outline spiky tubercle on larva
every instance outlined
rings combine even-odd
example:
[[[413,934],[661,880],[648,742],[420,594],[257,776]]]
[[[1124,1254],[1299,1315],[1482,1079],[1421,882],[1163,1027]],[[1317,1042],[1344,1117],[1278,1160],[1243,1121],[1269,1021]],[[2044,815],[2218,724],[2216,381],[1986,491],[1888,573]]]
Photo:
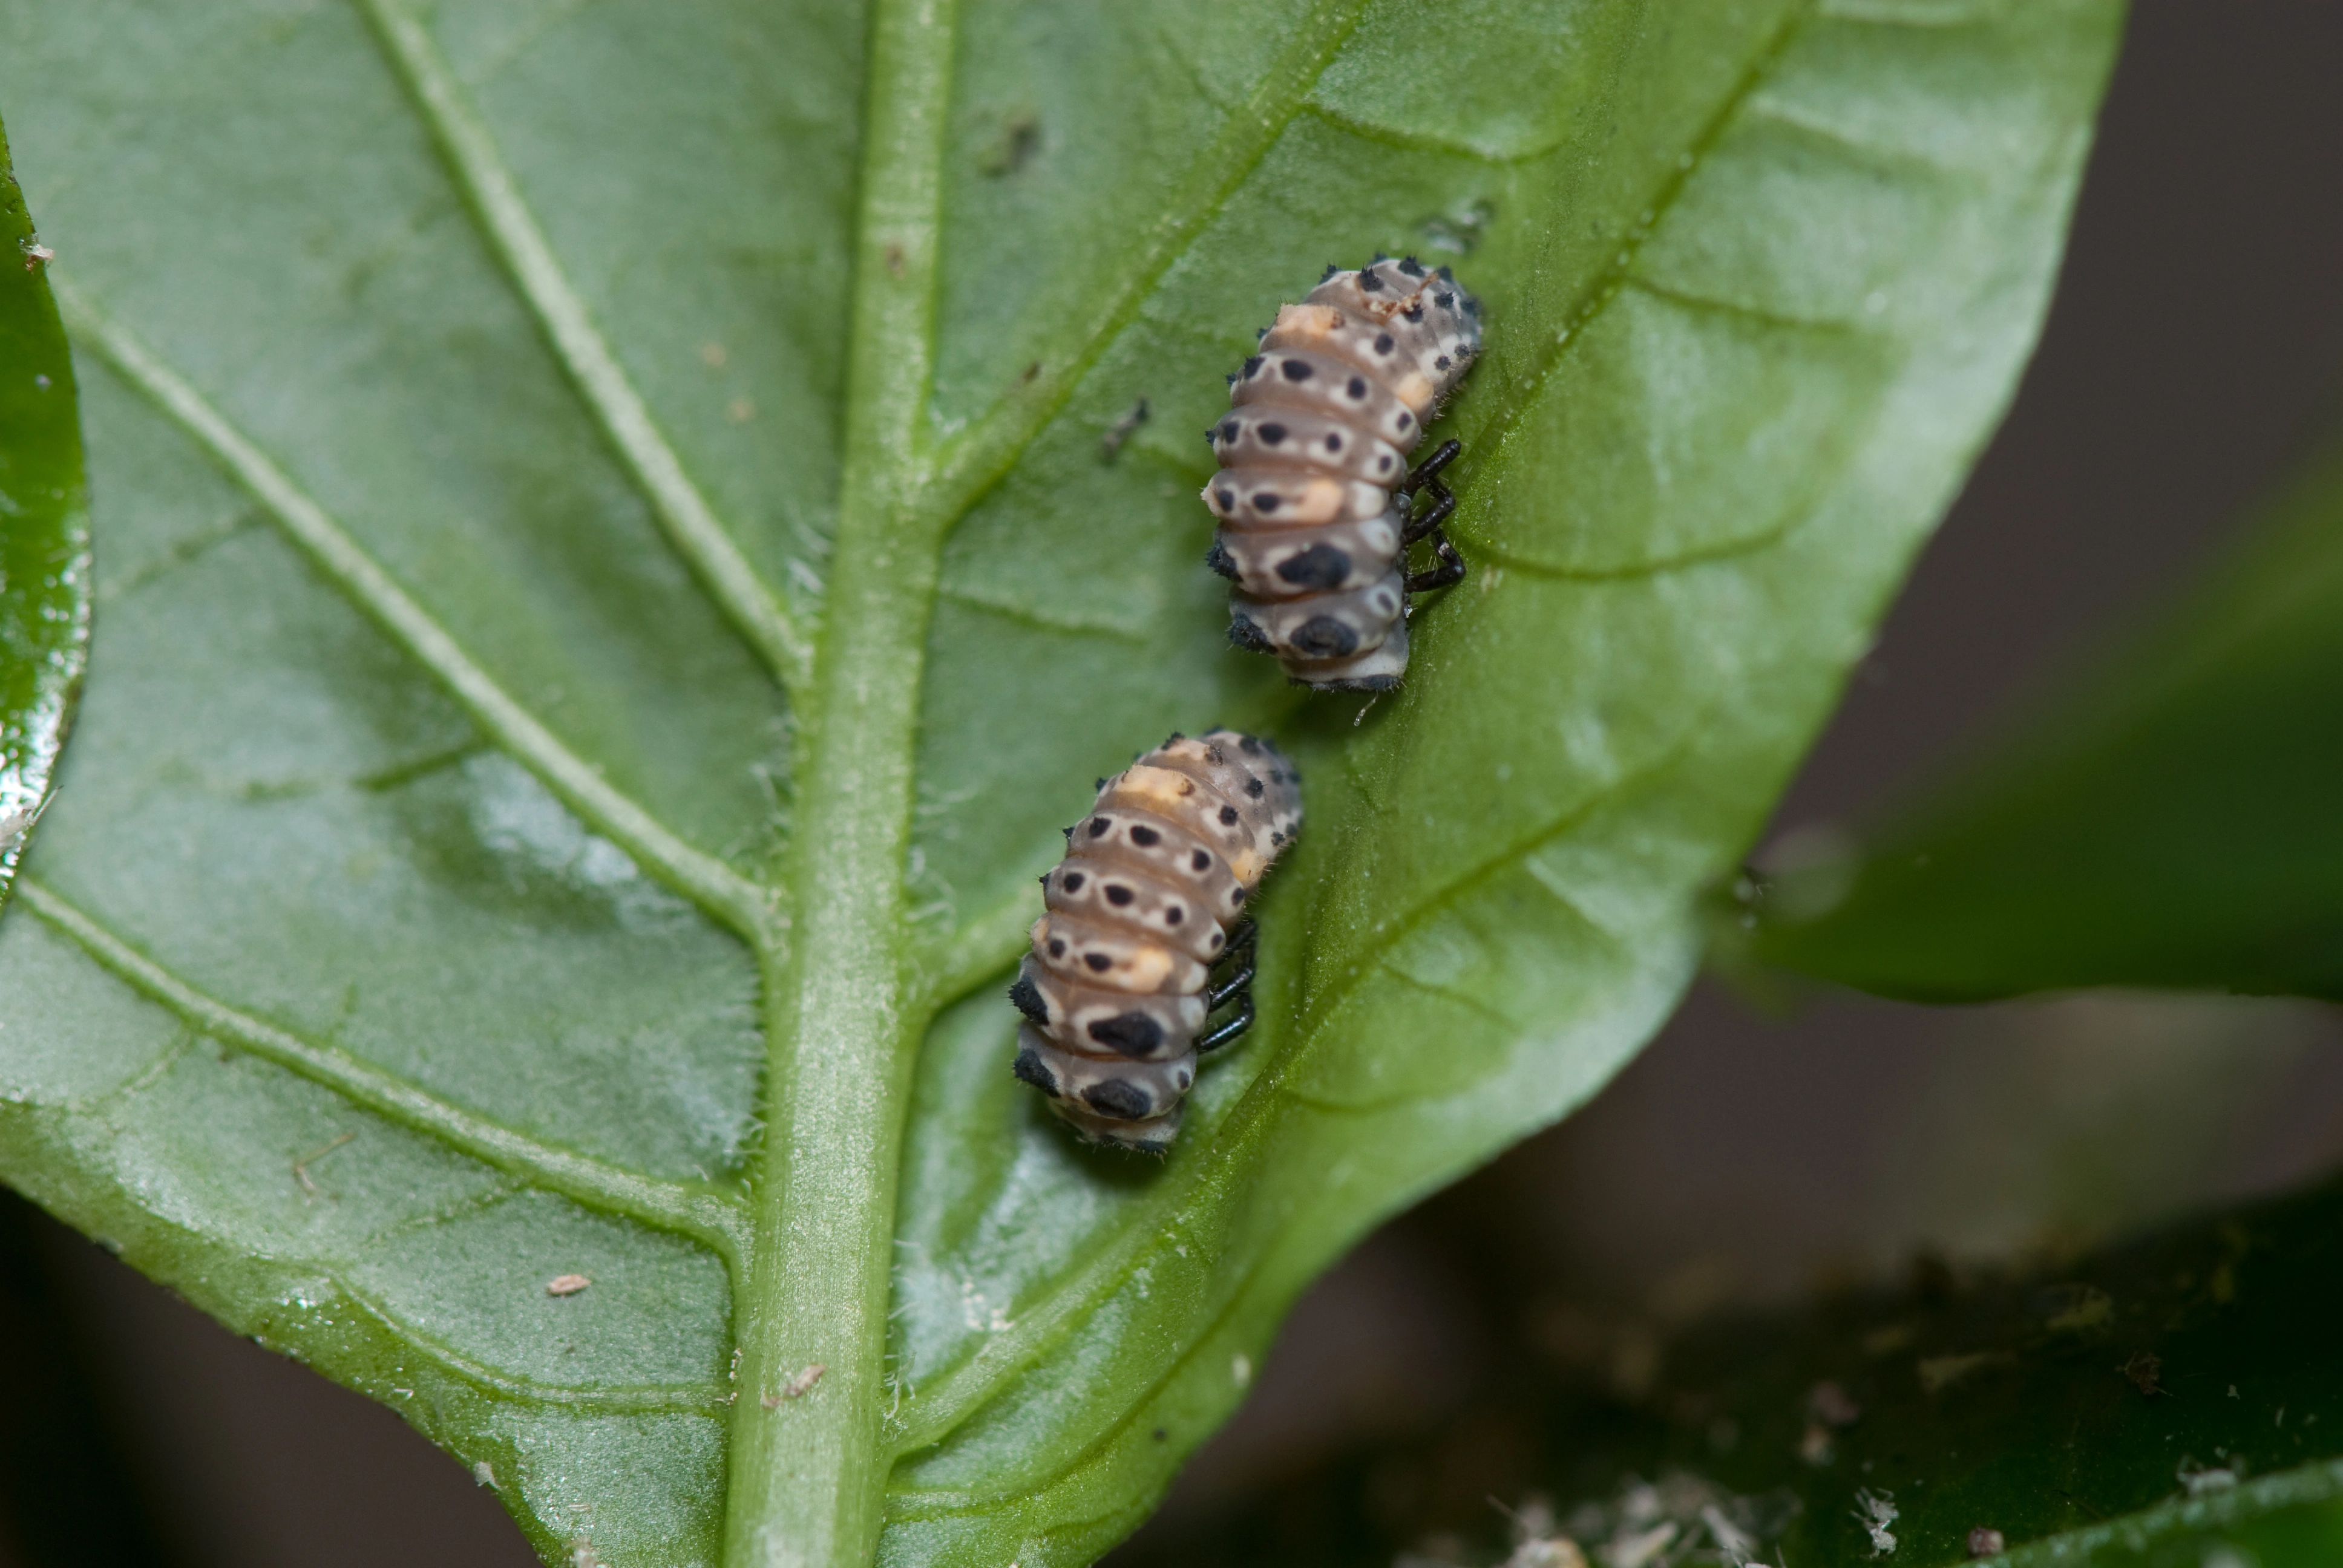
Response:
[[[1407,663],[1406,506],[1393,492],[1409,478],[1407,457],[1481,350],[1480,307],[1444,267],[1428,271],[1410,257],[1330,274],[1299,304],[1286,306],[1232,382],[1232,410],[1207,433],[1222,469],[1202,494],[1221,525],[1208,564],[1232,581],[1231,639],[1240,647],[1276,655],[1292,680],[1321,689],[1380,690],[1397,685]]]
[[[1067,831],[1068,854],[1043,879],[1046,907],[1010,996],[1023,1015],[1014,1071],[1045,1094],[1056,1113],[1091,1141],[1160,1153],[1175,1136],[1198,1060],[1195,1042],[1209,1012],[1208,984],[1264,874],[1298,832],[1302,818],[1299,773],[1274,746],[1255,737],[1218,729],[1195,739],[1176,735],[1101,785],[1091,812]]]

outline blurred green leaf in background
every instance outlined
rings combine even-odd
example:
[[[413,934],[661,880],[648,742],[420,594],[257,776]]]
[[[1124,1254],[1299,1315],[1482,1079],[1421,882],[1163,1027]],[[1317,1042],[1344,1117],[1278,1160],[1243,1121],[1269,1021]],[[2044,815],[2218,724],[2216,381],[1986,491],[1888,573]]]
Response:
[[[2107,0],[1235,5],[603,3],[131,5],[0,5],[0,87],[43,218],[59,236],[105,534],[106,628],[65,790],[0,938],[0,1176],[222,1320],[390,1404],[495,1487],[548,1563],[1077,1563],[1124,1534],[1244,1391],[1293,1294],[1372,1222],[1582,1103],[1667,1016],[1698,960],[1697,894],[1742,854],[2007,400],[2039,324],[2121,18]],[[1409,687],[1375,705],[1306,703],[1223,643],[1198,438],[1257,327],[1322,268],[1382,249],[1451,262],[1486,302],[1490,349],[1453,413],[1468,583],[1422,609]],[[1011,1080],[1005,974],[1089,782],[1172,728],[1274,729],[1309,779],[1310,830],[1266,896],[1260,1027],[1203,1077],[1181,1144],[1161,1167],[1075,1148]]]
[[[2010,737],[1861,838],[1765,880],[1754,898],[1747,957],[1881,994],[1926,1000],[1975,1000],[2049,990],[2116,985],[2343,999],[2343,457],[2330,453],[2306,471],[2229,558],[2207,568],[2180,602],[2129,634]]]

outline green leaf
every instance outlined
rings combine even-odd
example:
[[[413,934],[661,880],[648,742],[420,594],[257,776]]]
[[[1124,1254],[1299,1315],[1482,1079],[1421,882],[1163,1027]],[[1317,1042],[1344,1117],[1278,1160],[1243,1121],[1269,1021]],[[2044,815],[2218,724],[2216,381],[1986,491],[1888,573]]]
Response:
[[[1505,1553],[1486,1494],[1493,1484],[1544,1497],[1558,1527],[1598,1563],[1638,1560],[1620,1549],[1672,1523],[1674,1561],[1715,1562],[1718,1522],[1747,1537],[1732,1561],[1843,1568],[1880,1562],[1935,1568],[1972,1562],[1971,1531],[1997,1531],[2006,1552],[1981,1553],[2003,1568],[2328,1568],[2343,1546],[2343,1347],[2332,1329],[2343,1258],[2343,1186],[2205,1217],[2080,1257],[2047,1257],[2019,1269],[1920,1269],[1910,1285],[1845,1293],[1781,1312],[1726,1315],[1659,1341],[1642,1327],[1644,1378],[1632,1402],[1594,1365],[1546,1372],[1555,1350],[1601,1345],[1604,1324],[1587,1318],[1521,1359],[1521,1372],[1425,1447],[1358,1452],[1270,1493],[1228,1525],[1132,1554],[1131,1568],[1201,1560],[1232,1568],[1383,1568],[1395,1547],[1366,1523],[1448,1493],[1463,1563],[1492,1563]],[[1343,1523],[1327,1530],[1263,1527],[1278,1517],[1307,1523],[1332,1507]],[[1865,1513],[1894,1538],[1893,1553],[1878,1550]]]
[[[5,130],[0,130],[0,908],[5,908],[23,852],[50,796],[55,767],[76,704],[86,655],[90,588],[86,498],[72,364],[45,275],[49,247],[42,245],[14,176]]]
[[[68,252],[115,598],[71,784],[0,952],[0,1172],[221,1318],[387,1402],[495,1484],[541,1551],[619,1563],[1077,1563],[1124,1533],[1235,1402],[1292,1294],[1373,1221],[1581,1102],[1653,1031],[1694,967],[1696,890],[1746,843],[2005,402],[2039,321],[2118,21],[2113,4],[1505,4],[878,5],[869,15],[748,0],[145,9],[12,5],[0,81]],[[1491,349],[1455,408],[1468,582],[1423,608],[1408,689],[1375,704],[1304,699],[1224,644],[1198,437],[1257,327],[1322,266],[1383,247],[1453,261],[1487,303]],[[1091,779],[1169,730],[1219,722],[1274,729],[1308,773],[1310,829],[1266,895],[1260,1027],[1205,1073],[1179,1148],[1161,1166],[1076,1148],[1011,1078],[1006,974]],[[1101,441],[1144,397],[1154,416],[1111,457]]]
[[[1750,957],[1885,994],[1937,1000],[1971,1000],[2065,987],[2129,985],[2343,998],[2343,838],[2335,831],[2337,779],[2343,777],[2343,458],[2328,453],[2300,478],[2244,548],[2148,627],[2137,631],[2000,746],[1855,845],[1785,870],[1757,900]]]

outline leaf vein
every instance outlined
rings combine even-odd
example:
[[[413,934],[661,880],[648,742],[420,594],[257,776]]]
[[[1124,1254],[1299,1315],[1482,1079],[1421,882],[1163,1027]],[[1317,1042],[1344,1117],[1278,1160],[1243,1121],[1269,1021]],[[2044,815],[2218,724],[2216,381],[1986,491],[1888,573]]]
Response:
[[[812,643],[779,594],[758,573],[690,476],[592,317],[531,212],[491,135],[424,27],[399,0],[359,0],[384,55],[401,82],[465,196],[467,211],[494,252],[670,539],[710,598],[793,698],[801,698],[810,678]]]
[[[260,501],[283,531],[336,586],[437,678],[489,735],[592,827],[627,850],[666,884],[753,944],[777,946],[786,921],[772,909],[767,890],[687,842],[605,779],[499,686],[427,610],[406,592],[329,513],[188,383],[64,279],[52,275],[52,284],[70,330],[96,347],[119,372],[199,442]]]
[[[713,1189],[650,1177],[533,1138],[443,1100],[412,1082],[338,1049],[310,1042],[201,992],[38,879],[25,878],[16,889],[29,910],[82,947],[97,963],[208,1037],[275,1064],[417,1133],[581,1204],[699,1241],[735,1262],[745,1241],[740,1204]]]

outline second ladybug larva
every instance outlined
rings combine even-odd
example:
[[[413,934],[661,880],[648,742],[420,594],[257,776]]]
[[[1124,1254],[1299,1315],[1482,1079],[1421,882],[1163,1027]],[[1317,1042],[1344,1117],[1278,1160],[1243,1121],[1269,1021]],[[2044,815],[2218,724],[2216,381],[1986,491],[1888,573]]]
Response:
[[[1020,1029],[1015,1074],[1047,1095],[1053,1111],[1089,1141],[1161,1153],[1176,1133],[1199,1056],[1234,1040],[1252,1021],[1253,926],[1244,912],[1263,875],[1297,834],[1302,818],[1299,775],[1273,745],[1252,736],[1218,729],[1194,739],[1176,734],[1101,787],[1091,812],[1067,831],[1068,855],[1043,880],[1047,910],[1031,929],[1031,946],[1009,996],[1027,1020]],[[1235,1016],[1207,1032],[1209,1017],[1225,1005]]]
[[[1460,449],[1449,440],[1412,470],[1404,459],[1481,350],[1480,307],[1443,266],[1429,272],[1411,257],[1328,274],[1300,305],[1286,305],[1232,383],[1232,411],[1207,433],[1222,469],[1203,492],[1221,526],[1207,563],[1233,582],[1230,638],[1241,648],[1276,654],[1292,681],[1326,690],[1380,690],[1397,686],[1408,665],[1407,596],[1462,580],[1465,565],[1440,529],[1455,502],[1436,477]],[[1408,571],[1408,547],[1428,538],[1436,563],[1420,574]],[[1434,503],[1419,517],[1413,509],[1419,491]]]

